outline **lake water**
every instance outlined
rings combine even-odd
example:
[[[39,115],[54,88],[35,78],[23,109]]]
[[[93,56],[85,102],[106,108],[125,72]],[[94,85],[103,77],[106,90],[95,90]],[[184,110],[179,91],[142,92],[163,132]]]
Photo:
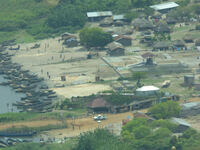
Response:
[[[12,106],[12,103],[15,103],[16,101],[20,101],[21,97],[25,97],[25,94],[21,93],[16,93],[11,87],[7,86],[0,86],[0,113],[14,112],[18,112],[20,110],[16,110],[18,109],[14,106]],[[0,83],[5,82],[7,81],[2,77],[4,76],[0,75]]]

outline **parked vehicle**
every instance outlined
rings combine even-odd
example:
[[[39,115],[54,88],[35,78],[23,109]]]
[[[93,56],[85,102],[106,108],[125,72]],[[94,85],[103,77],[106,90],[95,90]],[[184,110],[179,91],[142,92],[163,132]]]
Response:
[[[99,115],[94,117],[93,119],[96,121],[101,120],[106,120],[106,117],[99,114]]]

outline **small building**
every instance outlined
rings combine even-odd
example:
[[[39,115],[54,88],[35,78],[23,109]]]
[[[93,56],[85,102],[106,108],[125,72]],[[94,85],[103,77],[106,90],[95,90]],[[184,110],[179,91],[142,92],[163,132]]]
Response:
[[[193,43],[194,41],[193,37],[191,35],[187,34],[186,34],[183,39],[186,43]]]
[[[184,85],[190,86],[194,84],[194,76],[192,75],[185,75],[184,78]]]
[[[123,45],[124,46],[131,46],[132,44],[132,38],[127,36],[121,35],[117,35],[119,36],[115,36],[114,39],[115,41]]]
[[[167,17],[166,19],[166,23],[169,24],[176,24],[177,20],[171,17]]]
[[[165,50],[169,50],[171,46],[170,42],[166,41],[160,41],[156,43],[155,43],[153,47],[153,51],[160,50],[160,51]]]
[[[159,93],[160,89],[154,86],[143,86],[143,87],[136,89],[136,96],[140,96],[144,97],[151,96],[155,96]]]
[[[170,121],[178,126],[177,127],[175,130],[175,133],[182,133],[186,130],[192,126],[184,120],[180,118],[177,118],[173,117]]]
[[[163,33],[170,33],[170,29],[167,24],[160,23],[159,25],[155,27],[154,31],[156,32]]]
[[[87,104],[88,111],[93,112],[109,112],[111,107],[111,106],[107,101],[102,98],[97,98],[93,100],[89,103],[88,102],[88,106]]]
[[[148,120],[148,121],[152,121],[155,120],[155,119],[142,112],[138,111],[134,111],[133,114],[133,118],[144,118]]]
[[[87,14],[88,20],[93,22],[94,21],[100,21],[100,20],[105,18],[106,17],[112,17],[112,11],[103,11],[99,12],[87,12]]]
[[[107,45],[108,50],[107,53],[109,56],[124,56],[125,54],[125,50],[122,45],[123,44],[121,44],[117,42],[113,42]]]
[[[143,58],[143,59],[147,60],[145,62],[146,67],[147,66],[154,65],[153,58],[155,55],[153,53],[147,52],[141,55]]]
[[[185,117],[199,115],[200,113],[200,102],[189,102],[191,103],[186,103],[182,104],[181,109],[180,115],[181,117]]]
[[[113,15],[113,19],[114,23],[116,21],[125,21],[127,19],[123,16],[125,15]]]
[[[197,39],[195,42],[195,46],[200,46],[200,39]]]
[[[66,40],[72,38],[76,38],[73,34],[66,32],[61,35],[61,40]]]
[[[150,8],[154,9],[155,10],[160,12],[161,13],[166,13],[170,11],[170,10],[179,6],[177,3],[173,2],[166,2],[168,3],[164,3],[150,6]]]
[[[152,30],[154,27],[152,23],[146,19],[142,18],[138,18],[134,20],[133,25],[136,30],[141,31],[148,30]]]
[[[113,22],[112,18],[108,17],[107,17],[102,20],[101,21],[99,25],[99,26],[103,27],[107,27],[112,26]]]
[[[175,50],[186,50],[187,49],[183,41],[179,40],[175,40],[177,41],[174,41],[173,48]]]
[[[73,37],[71,38],[64,40],[63,44],[67,46],[68,47],[74,47],[78,46],[78,42],[76,38]]]

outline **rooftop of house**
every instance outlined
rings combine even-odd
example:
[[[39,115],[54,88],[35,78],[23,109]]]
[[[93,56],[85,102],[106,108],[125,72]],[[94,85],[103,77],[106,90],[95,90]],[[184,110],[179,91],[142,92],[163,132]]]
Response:
[[[122,44],[121,44],[117,42],[111,42],[113,43],[109,43],[107,46],[107,48],[111,51],[112,51],[118,48],[123,48]]]
[[[153,53],[147,52],[141,55],[144,59],[145,58],[154,57],[155,55]]]
[[[121,20],[125,19],[124,15],[114,15],[113,18],[113,20]]]
[[[175,118],[174,116],[171,120],[172,122],[178,125],[182,125],[190,127],[191,125],[184,120],[180,118]]]
[[[138,91],[156,91],[160,90],[160,89],[154,86],[144,86],[135,90]]]
[[[88,107],[93,108],[107,107],[111,105],[110,104],[106,102],[103,98],[99,98],[95,99],[88,104]]]
[[[87,17],[90,17],[88,18],[93,17],[101,17],[108,16],[112,16],[112,11],[103,11],[99,12],[87,12]]]
[[[177,3],[173,2],[166,2],[168,3],[164,3],[150,6],[150,8],[153,8],[155,10],[162,10],[174,8],[179,6]]]

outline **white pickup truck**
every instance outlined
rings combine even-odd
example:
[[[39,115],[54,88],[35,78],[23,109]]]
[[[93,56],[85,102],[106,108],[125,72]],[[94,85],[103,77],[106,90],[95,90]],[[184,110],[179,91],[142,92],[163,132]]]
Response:
[[[92,118],[96,121],[101,120],[106,120],[107,119],[106,116],[98,115],[96,116],[95,116]]]

